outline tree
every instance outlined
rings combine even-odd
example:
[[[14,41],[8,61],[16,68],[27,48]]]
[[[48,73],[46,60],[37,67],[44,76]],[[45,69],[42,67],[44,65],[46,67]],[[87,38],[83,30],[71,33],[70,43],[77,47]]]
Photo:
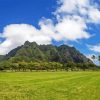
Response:
[[[76,64],[73,62],[68,62],[67,65],[68,69],[70,69],[72,71],[76,70]]]
[[[68,65],[69,64],[65,63],[63,65],[65,71],[68,71],[69,69]]]
[[[98,56],[98,60],[100,63],[100,56]]]
[[[93,56],[91,57],[94,62],[96,58],[95,55],[91,55]]]
[[[17,71],[20,71],[20,68],[18,67],[20,67],[18,63],[11,63],[10,68],[13,72],[13,70]]]
[[[23,61],[24,62],[19,62],[19,68],[23,70],[24,71],[26,71],[28,64],[29,63],[27,63]]]
[[[4,65],[1,61],[0,63],[0,71],[1,71],[5,70]]]
[[[28,65],[27,69],[29,69],[31,71],[35,70],[35,64],[33,62],[29,62],[31,63],[28,63]]]

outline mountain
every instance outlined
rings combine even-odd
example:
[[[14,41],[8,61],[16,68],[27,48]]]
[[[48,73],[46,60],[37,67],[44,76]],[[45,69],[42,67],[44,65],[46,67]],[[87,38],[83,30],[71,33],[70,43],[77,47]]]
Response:
[[[0,55],[0,60],[1,62],[4,58],[4,56],[2,55]]]
[[[27,41],[24,44],[24,45],[18,47],[12,50],[6,55],[4,57],[5,60],[12,60],[16,62],[19,61],[41,61],[39,60],[44,61],[58,62],[65,63],[69,62],[82,63],[88,62],[92,63],[92,61],[84,56],[84,55],[77,50],[73,47],[70,47],[66,45],[57,46],[49,45],[39,45],[35,42],[31,42]]]

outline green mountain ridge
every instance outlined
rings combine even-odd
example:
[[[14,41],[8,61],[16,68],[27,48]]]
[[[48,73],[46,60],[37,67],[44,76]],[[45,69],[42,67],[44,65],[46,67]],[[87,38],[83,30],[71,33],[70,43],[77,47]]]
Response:
[[[22,61],[27,61],[25,62],[32,61],[41,61],[56,62],[66,63],[68,62],[83,63],[89,62],[91,63],[93,62],[77,50],[75,49],[77,48],[67,46],[67,45],[56,46],[50,45],[39,45],[35,42],[31,42],[27,41],[24,44],[24,45],[18,47],[12,50],[6,55],[2,57],[1,55],[0,58],[2,58],[4,60],[11,60],[15,62]]]

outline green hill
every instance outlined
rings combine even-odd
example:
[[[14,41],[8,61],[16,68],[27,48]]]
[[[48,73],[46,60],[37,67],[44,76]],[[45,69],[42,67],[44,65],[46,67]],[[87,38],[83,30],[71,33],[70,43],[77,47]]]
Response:
[[[27,41],[24,44],[24,45],[18,47],[12,50],[6,55],[4,57],[5,60],[24,61],[22,60],[27,61],[41,61],[39,60],[43,61],[58,62],[64,63],[71,62],[79,63],[92,62],[91,60],[87,58],[81,53],[73,47],[70,47],[66,45],[57,46],[49,45],[39,45],[35,42],[31,42]]]

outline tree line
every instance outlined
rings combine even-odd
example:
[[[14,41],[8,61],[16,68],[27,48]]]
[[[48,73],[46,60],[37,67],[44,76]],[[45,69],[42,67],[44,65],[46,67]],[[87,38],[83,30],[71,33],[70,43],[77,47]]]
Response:
[[[23,61],[19,62],[15,62],[3,61],[4,62],[0,62],[0,71],[4,71],[8,70],[13,71],[59,71],[57,70],[64,71],[80,71],[84,70],[82,71],[91,70],[99,70],[100,68],[95,65],[96,64],[90,63],[77,63],[69,62],[65,63],[53,62],[45,62],[41,61],[33,62],[27,62]]]

